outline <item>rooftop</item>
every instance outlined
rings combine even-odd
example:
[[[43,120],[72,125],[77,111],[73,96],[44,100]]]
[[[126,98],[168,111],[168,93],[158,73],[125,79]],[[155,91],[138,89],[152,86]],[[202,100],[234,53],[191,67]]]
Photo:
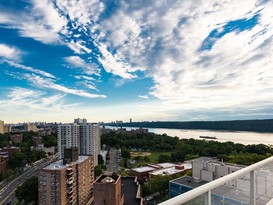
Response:
[[[132,169],[133,171],[140,172],[147,172],[155,170],[155,168],[147,166],[143,166],[145,167],[141,167]]]
[[[69,164],[64,165],[63,162],[63,160],[62,159],[52,163],[49,165],[43,168],[43,169],[50,170],[60,170],[66,168],[66,167],[74,165],[82,162],[86,160],[86,158],[87,160],[89,156],[84,155],[80,155],[77,161],[73,162],[72,162]]]
[[[139,186],[136,182],[136,177],[123,177],[121,178],[122,188],[122,192],[124,195],[124,205],[140,205],[141,199],[139,198],[137,198],[138,190],[139,190]]]
[[[159,165],[163,168],[167,168],[175,166],[176,166],[178,165],[173,163],[169,163],[165,162],[167,163],[161,163],[157,164]]]
[[[151,172],[152,175],[170,175],[182,172],[187,170],[192,169],[192,165],[190,164],[184,164],[180,166],[184,166],[184,169],[177,169],[177,167],[175,166],[162,169]]]
[[[95,182],[96,183],[114,183],[112,184],[116,183],[117,179],[118,181],[119,175],[114,175],[114,174],[112,175],[102,175],[98,178],[97,179]]]

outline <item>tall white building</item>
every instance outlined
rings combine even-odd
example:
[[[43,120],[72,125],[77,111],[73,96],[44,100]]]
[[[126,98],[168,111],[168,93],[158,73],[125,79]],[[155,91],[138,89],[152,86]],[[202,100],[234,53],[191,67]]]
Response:
[[[89,123],[84,119],[76,119],[73,123],[67,124],[63,124],[58,126],[58,153],[59,159],[62,159],[64,155],[64,148],[69,148],[74,146],[78,147],[79,154],[84,155],[84,154],[93,155],[95,164],[96,166],[98,163],[98,156],[100,152],[101,142],[100,144],[100,139],[101,133],[99,124],[93,123]]]

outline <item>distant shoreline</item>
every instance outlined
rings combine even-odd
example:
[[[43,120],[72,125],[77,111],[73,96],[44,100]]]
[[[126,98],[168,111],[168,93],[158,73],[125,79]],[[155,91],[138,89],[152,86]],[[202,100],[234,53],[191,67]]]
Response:
[[[240,131],[245,132],[272,133],[273,133],[273,119],[268,119],[266,120],[245,120],[223,121],[194,121],[188,122],[168,121],[148,122],[116,123],[105,123],[104,125],[108,126],[129,127],[155,128],[172,129],[191,130],[202,130],[223,131],[236,132]]]

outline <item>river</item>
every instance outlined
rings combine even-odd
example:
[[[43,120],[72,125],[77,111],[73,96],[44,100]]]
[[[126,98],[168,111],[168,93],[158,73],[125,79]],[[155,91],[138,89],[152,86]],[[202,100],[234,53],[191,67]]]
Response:
[[[273,133],[261,133],[253,132],[231,131],[223,131],[201,130],[184,130],[178,129],[156,128],[148,128],[150,133],[151,132],[158,134],[164,134],[164,133],[170,136],[174,137],[176,136],[181,139],[187,139],[191,138],[196,139],[200,139],[199,135],[200,136],[209,136],[218,138],[213,140],[221,142],[225,142],[230,141],[236,143],[240,143],[245,145],[254,144],[260,144],[273,145]],[[134,129],[138,129],[135,127],[123,127],[129,130]],[[116,128],[114,127],[106,126],[109,128]],[[209,139],[204,139],[207,140]]]

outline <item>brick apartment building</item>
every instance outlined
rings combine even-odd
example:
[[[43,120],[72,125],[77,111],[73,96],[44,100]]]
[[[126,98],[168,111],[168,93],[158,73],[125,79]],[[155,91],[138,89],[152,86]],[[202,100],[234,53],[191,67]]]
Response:
[[[94,205],[103,205],[107,204],[116,205],[123,205],[124,203],[124,195],[122,195],[121,188],[121,176],[115,175],[110,176],[104,175],[102,175],[95,181],[94,186]]]
[[[17,143],[21,143],[23,140],[23,135],[21,134],[15,134],[10,136],[10,141]]]
[[[38,192],[39,196],[38,200],[40,205],[50,205],[54,204],[65,205],[83,205],[81,204],[87,205],[91,204],[93,198],[92,194],[94,178],[94,157],[92,156],[82,155],[78,156],[78,152],[77,148],[71,148],[65,149],[64,156],[64,160],[59,160],[51,164],[44,168],[39,171],[39,185]]]
[[[6,169],[7,162],[7,158],[4,156],[0,154],[0,174],[2,174]]]
[[[137,177],[122,177],[118,175],[114,174],[112,175],[102,175],[95,180],[94,185],[94,205],[141,205],[143,204],[143,200],[140,195],[140,186],[137,181]]]
[[[43,142],[43,137],[37,136],[33,136],[32,139],[34,147],[38,147],[37,146],[42,144]]]

